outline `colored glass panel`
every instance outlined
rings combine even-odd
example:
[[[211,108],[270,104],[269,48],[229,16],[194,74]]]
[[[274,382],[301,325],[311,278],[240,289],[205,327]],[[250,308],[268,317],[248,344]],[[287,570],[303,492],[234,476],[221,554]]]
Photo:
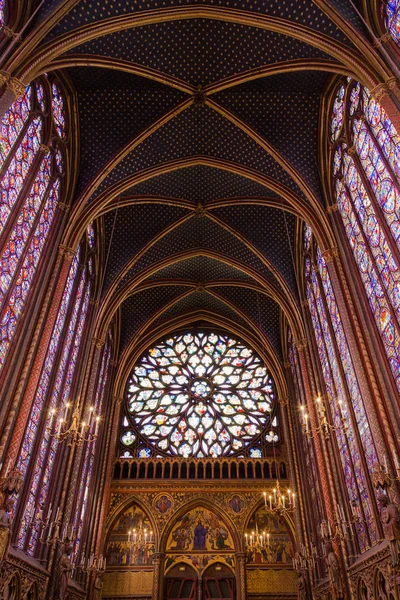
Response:
[[[9,347],[15,333],[18,322],[23,310],[43,248],[47,239],[51,224],[55,213],[59,190],[59,181],[57,180],[54,184],[49,194],[45,205],[40,215],[39,221],[25,256],[18,276],[15,282],[4,311],[0,325],[0,370],[2,367]]]
[[[11,233],[7,244],[2,256],[1,261],[0,290],[0,308],[16,270],[20,259],[23,254],[28,238],[36,220],[37,215],[42,203],[50,179],[51,157],[49,153],[43,160],[30,192]]]
[[[361,465],[361,458],[355,438],[354,430],[348,417],[349,411],[345,389],[336,355],[333,350],[334,346],[329,326],[328,314],[326,314],[316,272],[311,268],[311,279],[307,279],[307,296],[321,365],[324,378],[325,386],[334,424],[336,428],[335,431],[350,501],[355,506],[359,506],[358,484],[361,483],[361,488],[365,489],[365,479]],[[357,531],[361,551],[365,551],[368,545],[368,541],[364,525],[360,524]],[[344,430],[341,413],[338,401],[341,400],[343,413],[346,418],[347,430]],[[364,507],[369,512],[368,507]]]
[[[333,141],[337,140],[342,129],[343,124],[344,112],[344,104],[345,88],[342,84],[338,90],[336,94],[335,99],[333,103],[331,121],[331,137]]]
[[[400,245],[400,193],[388,170],[377,145],[372,137],[366,124],[362,119],[356,119],[353,121],[354,143],[359,157],[374,194],[383,211],[386,220],[389,225],[395,240]]]
[[[81,539],[89,492],[96,448],[97,444],[97,439],[87,445],[85,455],[79,489],[76,515],[74,523],[75,530],[77,533],[74,552],[76,557],[78,555]],[[107,382],[109,365],[111,354],[111,348],[109,343],[103,354],[96,392],[94,407],[94,412],[96,415],[101,414],[104,398],[105,389]]]
[[[382,106],[374,99],[366,88],[363,88],[363,95],[364,113],[373,134],[376,140],[383,152],[400,184],[400,135],[396,130]]]
[[[386,24],[387,30],[391,35],[395,42],[400,46],[400,0],[387,0],[386,11]]]
[[[4,16],[5,0],[0,0],[0,26],[3,25],[4,21]]]
[[[399,258],[391,238],[400,246],[400,194],[397,183],[400,179],[400,137],[383,108],[360,83],[351,82],[350,102],[348,107],[350,126],[353,137],[344,144],[333,149],[333,164],[334,188],[338,207],[347,237],[365,289],[368,302],[374,318],[397,386],[400,391],[400,362],[398,352],[400,345],[400,287]]]
[[[54,123],[58,134],[61,138],[65,138],[65,113],[64,102],[63,97],[57,85],[53,83],[52,90],[52,103]]]
[[[12,210],[23,188],[26,178],[40,145],[41,140],[42,120],[39,116],[30,125],[26,133],[16,151],[9,165],[0,182],[0,234],[2,232]]]
[[[5,114],[1,122],[0,131],[0,168],[1,168],[23,128],[24,124],[27,122],[31,106],[32,90],[31,86],[28,86],[24,94],[14,102]]]
[[[400,390],[400,363],[398,353],[400,346],[400,340],[399,329],[384,291],[385,287],[392,298],[393,307],[399,318],[400,312],[400,276],[399,271],[380,227],[379,221],[374,218],[373,209],[367,198],[360,195],[361,188],[354,188],[359,192],[359,196],[355,198],[359,217],[362,224],[370,235],[369,240],[363,236],[347,191],[343,183],[337,181],[337,200],[339,209],[348,239],[366,291],[369,304],[375,319],[398,389]],[[367,251],[366,246],[369,242],[371,254]]]
[[[74,285],[79,263],[79,250],[71,265],[68,277],[52,335],[47,352],[39,383],[35,397],[30,417],[17,464],[23,475],[25,475],[27,471],[34,443],[37,433],[43,409],[44,408],[58,348],[65,323]],[[25,510],[25,522],[21,529],[18,543],[19,547],[23,548],[28,530],[26,523],[33,517],[35,494],[36,493],[44,457],[46,452],[47,445],[42,446],[38,459],[40,461],[39,469],[35,469],[34,476],[34,486],[30,494]]]
[[[89,224],[87,228],[87,232],[89,244],[90,248],[93,248],[95,244],[95,234],[93,224]]]
[[[244,449],[270,424],[274,403],[274,388],[271,376],[254,351],[235,339],[222,335],[199,333],[189,333],[169,338],[146,353],[133,371],[128,382],[127,391],[130,418],[136,430],[157,450],[174,455],[202,457],[228,455]],[[124,431],[121,440],[125,446],[130,443],[129,431]]]
[[[58,367],[54,385],[48,406],[49,411],[53,409],[59,409],[63,413],[61,398],[65,399],[65,393],[69,394],[73,372],[71,364],[75,367],[77,351],[80,343],[91,291],[88,285],[85,293],[85,273],[83,271],[75,298],[73,310],[69,321],[62,352]],[[47,427],[44,432],[36,462],[28,500],[25,510],[25,514],[33,514],[37,504],[43,504],[47,496],[50,481],[56,455],[57,445],[55,438],[50,436]],[[28,543],[28,552],[33,553],[37,543],[37,537],[33,531]],[[50,413],[46,418],[46,427],[50,422]],[[25,540],[21,540],[21,546]]]

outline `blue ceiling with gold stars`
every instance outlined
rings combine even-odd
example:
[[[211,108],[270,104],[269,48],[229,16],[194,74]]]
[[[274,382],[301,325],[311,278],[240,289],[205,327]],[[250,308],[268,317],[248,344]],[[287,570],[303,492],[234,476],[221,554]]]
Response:
[[[274,360],[282,361],[281,327],[283,310],[300,310],[294,265],[299,221],[305,210],[319,211],[325,202],[322,190],[319,142],[322,99],[334,75],[345,72],[340,53],[354,51],[354,35],[369,36],[350,0],[324,0],[319,8],[313,0],[80,0],[44,0],[31,24],[45,23],[57,9],[57,22],[43,30],[42,48],[50,49],[75,91],[79,121],[80,160],[74,202],[76,206],[97,207],[106,261],[102,298],[119,315],[121,352],[125,352],[141,338],[156,330],[159,338],[172,322],[175,327],[189,318],[229,323],[264,339]]]

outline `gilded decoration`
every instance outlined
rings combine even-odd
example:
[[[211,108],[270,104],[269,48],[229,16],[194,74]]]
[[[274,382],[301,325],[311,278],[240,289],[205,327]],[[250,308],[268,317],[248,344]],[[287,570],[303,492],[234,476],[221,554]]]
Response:
[[[253,513],[249,521],[246,532],[248,540],[252,536],[256,541],[247,547],[246,558],[248,565],[267,565],[276,564],[285,565],[292,568],[292,561],[295,553],[293,540],[289,525],[285,519],[275,514],[268,514],[263,506]]]
[[[138,566],[143,567],[151,564],[153,555],[156,550],[155,545],[155,533],[148,517],[139,506],[133,504],[125,510],[116,520],[108,536],[105,553],[108,567],[119,567]]]
[[[154,498],[153,503],[154,508],[158,511],[159,514],[163,516],[169,513],[173,510],[174,504],[173,497],[169,494],[160,494]]]
[[[205,554],[199,553],[194,554],[168,554],[166,560],[165,566],[166,572],[175,564],[183,562],[190,564],[200,575],[210,564],[215,562],[224,563],[233,568],[235,567],[235,559],[234,554],[215,554],[209,553]]]
[[[225,523],[215,514],[206,508],[200,506],[191,510],[178,520],[169,535],[167,543],[167,552],[171,553],[176,552],[209,552],[234,551],[234,544],[231,535]]]

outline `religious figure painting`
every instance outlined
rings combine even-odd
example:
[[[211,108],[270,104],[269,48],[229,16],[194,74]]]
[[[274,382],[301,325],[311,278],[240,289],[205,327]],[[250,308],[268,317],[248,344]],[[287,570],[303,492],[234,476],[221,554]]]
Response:
[[[279,564],[292,565],[294,554],[294,549],[292,536],[287,521],[283,518],[276,515],[269,515],[263,507],[252,515],[248,524],[245,537],[246,541],[246,558],[248,564]]]
[[[202,507],[197,507],[186,514],[177,522],[170,534],[167,545],[168,551],[199,551],[203,552],[228,551],[234,548],[233,541],[226,525],[213,513],[207,509]]]
[[[155,551],[155,538],[150,521],[145,513],[134,503],[120,515],[115,522],[109,535],[106,548],[107,566],[112,567],[143,566],[151,564],[152,556]]]

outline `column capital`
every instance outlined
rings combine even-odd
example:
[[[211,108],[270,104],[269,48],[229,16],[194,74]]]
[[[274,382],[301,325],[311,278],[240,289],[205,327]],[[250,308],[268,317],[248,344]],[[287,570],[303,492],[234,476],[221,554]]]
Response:
[[[93,337],[92,340],[92,345],[94,345],[98,348],[102,348],[105,344],[106,343],[106,339]]]
[[[283,407],[287,406],[289,402],[289,398],[286,396],[281,396],[283,397],[278,397],[278,403]]]
[[[154,561],[161,562],[166,558],[166,554],[161,552],[156,552],[152,555],[152,559],[154,563]]]
[[[2,28],[3,33],[9,38],[17,41],[21,41],[21,35],[18,33],[14,31],[9,27],[5,25],[3,25]]]
[[[294,341],[294,345],[299,352],[303,351],[308,345],[308,340],[305,338],[304,338]]]
[[[331,262],[338,258],[339,254],[338,249],[337,247],[333,247],[322,252],[322,256],[327,263]]]
[[[235,556],[238,561],[244,561],[246,558],[246,553],[244,552],[237,552],[236,551]]]
[[[338,204],[336,203],[329,205],[326,210],[327,213],[330,214],[338,211]]]
[[[64,257],[64,259],[70,262],[72,262],[72,261],[75,256],[77,252],[72,248],[68,247],[64,244],[60,244],[59,249],[59,254]]]
[[[355,156],[353,155],[357,154],[357,149],[355,145],[354,145],[350,147],[349,147],[347,151],[347,153],[351,156]]]
[[[46,154],[49,152],[50,152],[50,148],[47,144],[41,143],[39,147],[40,151],[41,151]]]
[[[26,86],[21,80],[16,77],[10,77],[8,81],[6,82],[7,86],[14,94],[17,98],[24,94],[26,87]]]

